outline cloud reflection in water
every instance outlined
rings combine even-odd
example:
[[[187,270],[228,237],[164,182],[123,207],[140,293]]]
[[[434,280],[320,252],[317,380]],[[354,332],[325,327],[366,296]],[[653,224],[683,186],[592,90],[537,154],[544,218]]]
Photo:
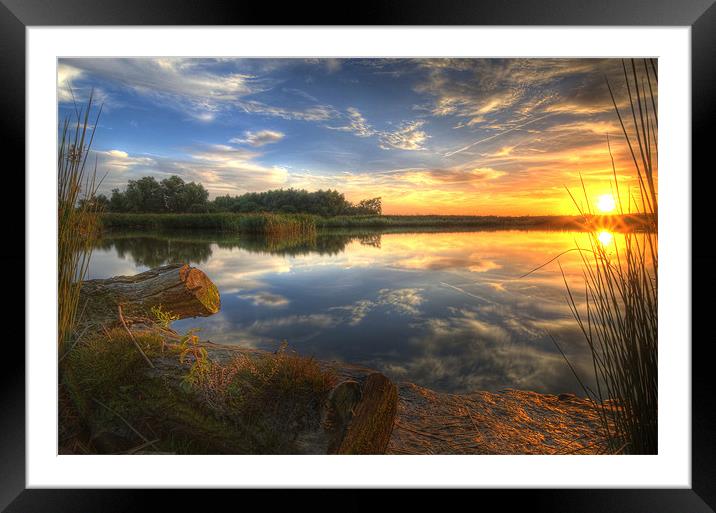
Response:
[[[190,234],[128,234],[105,239],[96,250],[90,274],[95,277],[138,272],[152,266],[179,260],[198,265],[215,281],[222,295],[222,311],[213,317],[183,320],[173,324],[178,331],[199,326],[202,338],[274,350],[283,339],[302,354],[368,365],[399,379],[444,391],[495,390],[508,387],[552,393],[581,392],[576,381],[546,332],[555,336],[578,370],[589,375],[590,357],[566,304],[564,284],[556,262],[524,278],[517,278],[566,249],[587,243],[587,234],[550,231],[485,231],[481,232],[321,235],[315,240],[273,250],[254,240]],[[581,265],[577,254],[569,254],[559,258],[569,281],[581,288]]]

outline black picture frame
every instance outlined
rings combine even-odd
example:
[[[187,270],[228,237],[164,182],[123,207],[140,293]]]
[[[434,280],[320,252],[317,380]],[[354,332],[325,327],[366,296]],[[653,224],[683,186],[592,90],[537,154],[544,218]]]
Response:
[[[692,175],[692,233],[709,234],[708,196],[713,178],[709,128],[716,111],[716,7],[713,0],[531,0],[433,1],[428,0],[364,1],[352,6],[337,2],[331,6],[296,3],[280,6],[216,0],[126,0],[118,1],[64,0],[0,0],[0,125],[5,185],[16,202],[2,201],[6,232],[16,237],[18,248],[25,229],[17,222],[18,212],[24,212],[25,189],[23,175],[17,170],[24,169],[25,125],[25,30],[27,26],[60,25],[316,25],[319,13],[330,16],[329,25],[548,25],[691,26],[692,112],[692,168],[700,170]],[[698,277],[692,284],[692,485],[691,489],[509,490],[480,490],[471,500],[497,499],[504,509],[521,502],[532,510],[584,512],[594,511],[697,512],[716,511],[716,406],[713,391],[713,373],[708,351],[714,337],[705,328],[713,303],[715,253],[711,252],[708,237],[692,238],[692,275]],[[10,511],[131,511],[150,504],[147,500],[162,492],[145,490],[42,490],[25,488],[25,383],[25,351],[16,328],[8,328],[2,354],[0,426],[0,507]],[[323,504],[346,510],[364,509],[384,500],[380,492],[351,490],[336,498],[337,491],[303,491],[288,498],[283,492],[272,491],[272,509],[285,499],[294,507],[304,501],[315,506],[319,497]],[[8,288],[24,290],[18,269],[25,269],[24,250],[2,257]],[[177,490],[163,493],[163,508],[170,509],[169,501],[180,504],[183,511],[206,499]],[[256,491],[213,491],[233,500],[234,494],[240,494],[241,504],[248,505]],[[401,498],[424,504],[424,492],[415,490]],[[16,314],[9,324],[21,326]],[[684,179],[689,179],[689,169],[684,170]]]

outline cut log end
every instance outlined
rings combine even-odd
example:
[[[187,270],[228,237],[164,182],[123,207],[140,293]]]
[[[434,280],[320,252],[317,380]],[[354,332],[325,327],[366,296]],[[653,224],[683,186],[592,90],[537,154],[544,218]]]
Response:
[[[214,283],[199,269],[185,265],[178,270],[180,278],[184,283],[186,288],[203,307],[205,312],[198,315],[207,316],[218,312],[220,308],[220,295],[218,290]]]
[[[178,319],[193,317],[209,316],[220,310],[220,296],[217,288],[204,272],[187,264],[171,264],[149,270],[133,276],[118,276],[113,278],[83,281],[80,302],[87,307],[86,317],[95,320],[106,318],[116,318],[117,305],[121,305],[127,316],[145,316],[151,314],[153,308],[158,308]]]
[[[353,417],[342,440],[335,453],[340,454],[384,454],[390,439],[397,409],[397,388],[389,379],[382,374],[377,372],[369,375],[363,387],[360,399],[355,407]]]

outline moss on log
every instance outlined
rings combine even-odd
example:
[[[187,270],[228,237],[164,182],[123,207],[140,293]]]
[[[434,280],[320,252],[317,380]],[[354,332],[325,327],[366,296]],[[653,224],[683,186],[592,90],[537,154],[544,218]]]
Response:
[[[121,276],[105,279],[83,281],[80,298],[80,308],[84,310],[83,318],[90,322],[102,322],[109,319],[117,320],[118,305],[122,306],[125,315],[132,317],[150,315],[152,308],[159,308],[177,318],[208,316],[218,312],[220,307],[220,296],[218,290],[211,280],[200,270],[185,264],[169,264],[132,276]]]

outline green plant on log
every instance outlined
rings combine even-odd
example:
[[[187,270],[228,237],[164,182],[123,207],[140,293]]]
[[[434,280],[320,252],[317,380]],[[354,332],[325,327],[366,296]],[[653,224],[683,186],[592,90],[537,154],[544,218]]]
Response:
[[[190,386],[198,383],[203,380],[211,365],[208,359],[208,355],[206,349],[199,345],[199,339],[195,334],[197,330],[193,329],[187,332],[180,340],[178,344],[179,360],[182,364],[186,363],[189,355],[193,356],[193,360],[189,371],[184,378],[185,384]]]
[[[150,310],[152,315],[154,319],[161,327],[165,328],[169,328],[170,324],[174,321],[180,319],[180,316],[172,313],[163,309],[162,304],[157,306],[152,306]]]

